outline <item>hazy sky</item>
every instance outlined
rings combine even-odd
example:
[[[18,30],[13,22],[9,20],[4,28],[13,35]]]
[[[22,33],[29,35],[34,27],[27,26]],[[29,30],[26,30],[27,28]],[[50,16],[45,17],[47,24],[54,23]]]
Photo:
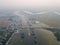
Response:
[[[60,0],[0,0],[0,7],[39,7],[46,6],[44,7],[49,6],[47,7],[52,6],[59,6],[60,4]]]

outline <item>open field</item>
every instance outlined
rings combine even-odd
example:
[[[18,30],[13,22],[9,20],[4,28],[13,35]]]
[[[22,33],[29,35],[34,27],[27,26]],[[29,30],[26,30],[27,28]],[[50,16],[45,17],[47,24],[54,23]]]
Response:
[[[60,15],[58,15],[54,13],[47,13],[45,14],[41,14],[31,15],[31,20],[36,20],[44,23],[52,27],[60,27]]]
[[[21,41],[19,36],[21,36],[17,33],[15,34],[14,35],[9,45],[23,45],[23,43]]]

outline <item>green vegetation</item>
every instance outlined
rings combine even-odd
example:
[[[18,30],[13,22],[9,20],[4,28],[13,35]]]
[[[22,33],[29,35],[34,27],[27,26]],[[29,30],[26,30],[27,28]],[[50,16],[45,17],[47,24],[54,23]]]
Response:
[[[60,32],[56,32],[55,35],[56,36],[58,41],[60,41]]]
[[[3,35],[3,31],[0,31],[0,36]]]
[[[60,40],[60,29],[56,28],[43,28],[46,29],[53,32],[53,33],[56,37],[59,42]]]
[[[14,32],[13,30],[11,31],[5,27],[0,27],[0,36],[2,45],[6,45],[5,44],[9,39]]]
[[[19,17],[14,15],[3,15],[5,16],[0,16],[0,40],[1,38],[0,42],[2,45],[6,45],[5,44],[10,38],[11,37],[15,30],[17,30],[17,28],[15,28],[17,23],[14,23],[19,21],[16,20],[20,18]],[[3,22],[3,23],[2,24],[2,22]],[[19,23],[20,23],[21,22],[19,22]]]

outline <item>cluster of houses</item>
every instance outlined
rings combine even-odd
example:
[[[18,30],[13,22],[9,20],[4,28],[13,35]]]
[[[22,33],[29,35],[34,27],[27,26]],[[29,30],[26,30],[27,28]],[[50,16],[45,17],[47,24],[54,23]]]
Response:
[[[16,31],[18,26],[17,25],[19,20],[16,19],[19,17],[15,16],[3,17],[5,16],[1,17],[0,22],[0,45],[5,45],[5,44],[8,39],[12,34],[13,33],[14,33],[15,29]],[[20,23],[20,22],[19,21],[19,23]]]
[[[9,34],[5,31],[1,31],[0,29],[0,45],[3,45],[4,42],[5,44],[6,38],[8,35]]]
[[[14,31],[15,26],[16,27],[14,23],[10,21],[6,20],[4,22],[3,20],[0,24],[0,45],[5,45],[5,44],[9,38],[8,36],[11,36],[11,33],[15,32]]]

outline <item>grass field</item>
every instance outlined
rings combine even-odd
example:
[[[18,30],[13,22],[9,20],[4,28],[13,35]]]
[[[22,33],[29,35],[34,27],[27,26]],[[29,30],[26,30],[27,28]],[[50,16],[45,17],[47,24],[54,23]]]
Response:
[[[14,34],[13,38],[11,39],[13,40],[11,40],[9,45],[23,45],[22,41],[21,41],[19,36],[21,36],[17,33],[15,34]]]

